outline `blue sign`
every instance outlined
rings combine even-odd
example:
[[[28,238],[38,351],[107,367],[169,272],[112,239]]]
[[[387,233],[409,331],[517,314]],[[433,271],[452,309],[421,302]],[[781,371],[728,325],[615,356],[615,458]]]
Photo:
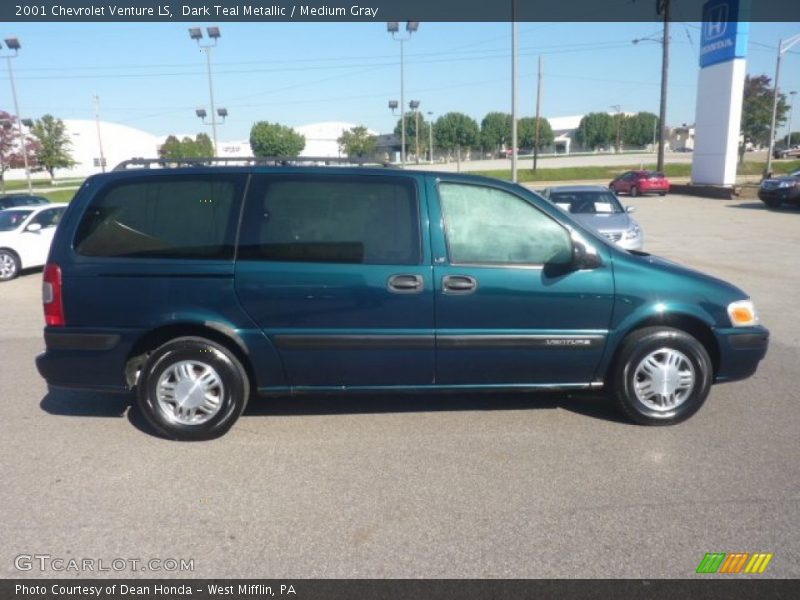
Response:
[[[749,23],[740,21],[748,18],[749,0],[710,0],[703,5],[703,17],[699,63],[701,68],[746,56],[749,27]]]

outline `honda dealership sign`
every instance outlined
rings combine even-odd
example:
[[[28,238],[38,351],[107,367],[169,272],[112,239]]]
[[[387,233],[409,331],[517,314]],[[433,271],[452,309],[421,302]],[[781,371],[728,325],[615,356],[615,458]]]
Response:
[[[704,67],[738,58],[745,58],[747,49],[747,35],[749,23],[740,21],[741,17],[738,0],[711,0],[704,5],[700,55],[700,66]]]
[[[746,66],[745,62],[749,24],[747,18],[748,0],[710,0],[704,4],[700,54],[700,70],[698,82],[695,124],[695,147],[693,157],[692,182],[698,184],[724,185],[729,186],[735,183],[744,82]]]

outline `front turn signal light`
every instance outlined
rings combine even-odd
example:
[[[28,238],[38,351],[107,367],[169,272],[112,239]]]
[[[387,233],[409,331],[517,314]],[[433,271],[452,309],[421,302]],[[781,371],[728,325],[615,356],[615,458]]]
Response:
[[[728,312],[731,322],[734,327],[741,327],[754,325],[759,321],[752,301],[748,300],[732,302],[728,307]]]

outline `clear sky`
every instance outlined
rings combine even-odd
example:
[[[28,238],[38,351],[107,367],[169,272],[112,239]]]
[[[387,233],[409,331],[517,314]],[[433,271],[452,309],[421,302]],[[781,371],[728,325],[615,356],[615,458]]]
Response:
[[[17,36],[23,46],[14,64],[22,116],[35,118],[49,112],[61,118],[93,118],[93,94],[100,96],[101,118],[160,134],[210,132],[193,114],[196,107],[209,107],[205,59],[186,31],[194,23],[114,24],[3,23],[0,27],[0,38]],[[222,37],[212,55],[216,104],[227,108],[231,116],[219,130],[219,141],[246,139],[253,121],[268,120],[296,126],[329,119],[364,124],[380,133],[390,131],[396,121],[387,108],[388,99],[399,99],[399,45],[386,33],[385,22],[370,23],[221,23]],[[633,44],[633,38],[660,38],[658,23],[520,23],[520,116],[534,114],[537,56],[544,56],[543,116],[554,117],[609,110],[618,103],[625,112],[647,110],[658,113],[662,48],[654,40]],[[421,100],[421,109],[438,115],[451,110],[464,112],[479,120],[491,110],[510,112],[510,23],[427,23],[423,22],[406,45],[406,100]],[[673,24],[667,124],[693,123],[700,30],[697,23]],[[747,72],[774,76],[777,40],[800,33],[800,23],[752,23]],[[800,91],[800,43],[784,58],[780,89]],[[5,67],[0,84],[0,109],[14,112]],[[800,100],[795,115],[795,130],[800,129]]]

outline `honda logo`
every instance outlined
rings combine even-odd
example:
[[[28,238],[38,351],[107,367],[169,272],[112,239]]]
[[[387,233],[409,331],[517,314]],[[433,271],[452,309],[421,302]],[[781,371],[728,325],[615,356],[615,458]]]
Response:
[[[727,3],[721,3],[707,8],[705,22],[705,40],[712,40],[720,37],[724,35],[727,29],[728,13],[729,8]]]

